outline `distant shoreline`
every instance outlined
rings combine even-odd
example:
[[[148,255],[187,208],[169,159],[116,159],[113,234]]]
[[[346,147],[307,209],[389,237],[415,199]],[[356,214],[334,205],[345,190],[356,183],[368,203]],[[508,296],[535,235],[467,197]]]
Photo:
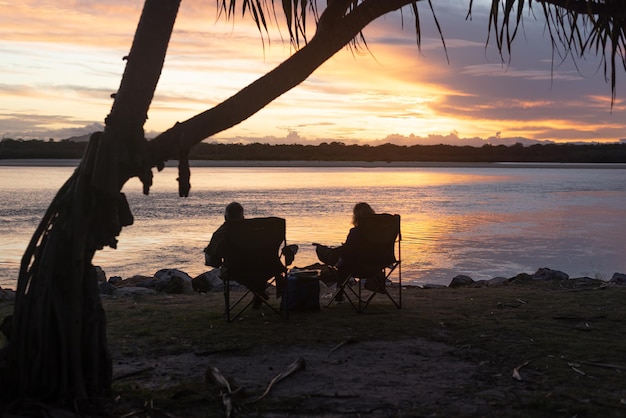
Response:
[[[558,168],[581,169],[587,168],[602,169],[626,169],[626,163],[566,163],[548,162],[544,163],[530,162],[435,162],[413,161],[325,161],[322,160],[310,161],[295,160],[291,161],[277,160],[272,161],[258,160],[190,160],[190,168],[199,167],[333,167],[380,168],[388,167],[393,168],[465,168]],[[81,159],[0,159],[0,166],[33,167],[77,167]],[[176,167],[179,162],[175,160],[166,162],[166,167]]]

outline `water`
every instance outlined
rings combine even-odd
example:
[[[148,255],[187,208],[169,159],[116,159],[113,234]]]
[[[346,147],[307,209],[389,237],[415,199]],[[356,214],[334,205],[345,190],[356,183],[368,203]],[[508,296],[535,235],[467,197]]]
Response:
[[[135,224],[122,230],[117,250],[106,249],[97,253],[93,263],[102,267],[108,276],[152,275],[161,268],[178,268],[194,276],[205,271],[202,252],[213,231],[223,220],[223,207],[233,199],[243,203],[247,216],[279,216],[287,219],[287,242],[301,246],[293,265],[304,266],[317,261],[311,243],[340,244],[345,238],[350,227],[352,205],[365,200],[378,212],[400,213],[402,220],[402,267],[404,280],[416,284],[435,283],[447,285],[456,274],[466,274],[477,280],[501,276],[510,277],[522,272],[532,273],[541,267],[559,269],[574,277],[586,276],[609,279],[614,272],[626,272],[626,225],[623,221],[626,210],[626,164],[611,169],[590,165],[567,168],[560,166],[525,166],[509,164],[492,166],[412,167],[193,167],[191,197],[184,199],[177,196],[176,169],[169,167],[155,175],[155,183],[149,196],[142,195],[140,182],[133,178],[124,188],[135,217]],[[73,166],[12,166],[4,160],[0,171],[0,286],[15,288],[21,256],[53,196],[73,170]]]

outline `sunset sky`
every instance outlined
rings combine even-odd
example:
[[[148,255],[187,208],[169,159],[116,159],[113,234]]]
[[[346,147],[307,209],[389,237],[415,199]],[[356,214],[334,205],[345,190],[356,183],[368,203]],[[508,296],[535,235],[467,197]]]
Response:
[[[466,20],[468,1],[433,0],[447,46],[448,62],[426,2],[419,3],[423,27],[421,55],[416,46],[413,17],[409,9],[404,10],[402,23],[399,14],[389,15],[369,26],[365,32],[371,54],[341,51],[304,82],[244,122],[208,140],[226,142],[311,143],[335,141],[376,144],[384,142],[407,144],[450,143],[480,145],[486,141],[512,143],[522,140],[615,142],[626,138],[626,78],[622,67],[618,73],[617,100],[611,109],[611,92],[599,57],[578,61],[578,70],[569,56],[563,61],[553,54],[540,10],[535,17],[525,14],[524,29],[515,42],[511,60],[504,63],[493,45],[485,47],[487,36],[487,0],[475,0],[473,19]],[[91,1],[87,0],[25,0],[18,2],[0,1],[0,133],[6,138],[67,138],[99,130],[112,105],[110,95],[118,89],[123,70],[143,4],[142,0]],[[285,29],[272,29],[263,43],[257,28],[247,19],[230,22],[216,19],[215,0],[182,0],[162,74],[145,128],[149,137],[218,104],[286,59],[292,52]]]

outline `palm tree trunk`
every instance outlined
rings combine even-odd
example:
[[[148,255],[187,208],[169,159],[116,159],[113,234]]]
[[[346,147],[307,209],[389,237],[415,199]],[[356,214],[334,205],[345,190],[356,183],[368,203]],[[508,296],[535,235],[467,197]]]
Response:
[[[161,71],[180,0],[146,0],[121,83],[103,132],[94,134],[79,167],[62,188],[52,202],[45,217],[31,240],[22,260],[13,317],[13,332],[7,345],[0,354],[0,380],[1,396],[8,399],[29,399],[37,401],[61,403],[78,408],[81,400],[106,397],[110,394],[112,365],[106,340],[105,316],[100,300],[95,269],[91,262],[95,252],[107,245],[115,248],[122,227],[133,223],[132,215],[121,189],[130,177],[145,172],[143,126]]]

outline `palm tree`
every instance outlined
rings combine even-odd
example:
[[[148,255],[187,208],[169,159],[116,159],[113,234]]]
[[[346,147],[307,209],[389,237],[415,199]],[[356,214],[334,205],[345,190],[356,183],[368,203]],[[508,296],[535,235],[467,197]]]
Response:
[[[326,8],[320,9],[315,0],[283,0],[280,4],[296,53],[276,68],[219,105],[172,127],[151,141],[145,141],[143,127],[161,70],[180,0],[146,0],[121,83],[102,133],[95,133],[78,168],[56,195],[23,256],[13,317],[13,332],[0,355],[0,386],[4,397],[13,400],[25,398],[76,406],[78,400],[106,397],[110,393],[112,366],[107,344],[105,318],[97,287],[96,272],[91,262],[96,251],[106,246],[115,248],[121,228],[133,223],[131,211],[121,189],[128,179],[139,176],[147,194],[151,185],[153,166],[160,170],[167,159],[179,159],[180,196],[186,196],[189,191],[189,168],[187,160],[189,149],[204,139],[243,121],[304,80],[324,62],[345,46],[368,47],[361,31],[375,19],[406,6],[415,15],[417,48],[421,38],[419,4],[427,4],[436,22],[431,0],[328,0]],[[602,55],[605,65],[605,75],[610,74],[613,99],[615,94],[617,59],[626,68],[625,45],[626,13],[623,0],[539,0],[553,47],[562,55],[572,55],[576,58],[592,53]],[[509,51],[526,11],[532,7],[532,0],[493,0],[487,28],[504,57]],[[267,23],[277,12],[273,1],[243,0],[218,0],[218,6],[227,18],[233,18],[237,6],[251,15],[261,31],[267,30]],[[306,27],[312,17],[316,28],[314,35],[309,39]],[[469,0],[469,16],[474,3]]]
[[[299,49],[296,53],[272,71],[257,80],[230,98],[214,107],[170,128],[149,143],[153,158],[152,165],[157,166],[170,157],[182,153],[203,140],[231,127],[252,115],[278,97],[303,81],[318,67],[347,44],[356,47],[366,45],[361,30],[371,22],[387,13],[409,6],[415,17],[416,46],[420,48],[421,30],[418,3],[427,3],[438,27],[444,49],[445,44],[431,1],[387,0],[383,2],[374,0],[332,0],[320,16],[316,1],[283,1],[283,8],[289,31],[291,42]],[[603,57],[605,76],[610,74],[612,98],[612,104],[615,97],[618,62],[626,69],[626,3],[622,0],[540,0],[540,4],[554,51],[563,59],[570,55],[576,59],[594,53]],[[522,23],[525,9],[532,10],[532,0],[492,0],[488,24],[488,36],[492,35],[503,57],[510,54],[512,45]],[[241,0],[244,9],[250,10],[259,30],[266,30],[267,15],[269,11],[258,6],[258,2],[251,0]],[[219,0],[220,6],[228,18],[233,18],[236,0]],[[317,30],[311,39],[307,40],[307,16],[314,16]],[[472,13],[473,0],[469,1],[468,17]],[[297,7],[298,3],[309,7]],[[302,41],[304,46],[299,48]]]

